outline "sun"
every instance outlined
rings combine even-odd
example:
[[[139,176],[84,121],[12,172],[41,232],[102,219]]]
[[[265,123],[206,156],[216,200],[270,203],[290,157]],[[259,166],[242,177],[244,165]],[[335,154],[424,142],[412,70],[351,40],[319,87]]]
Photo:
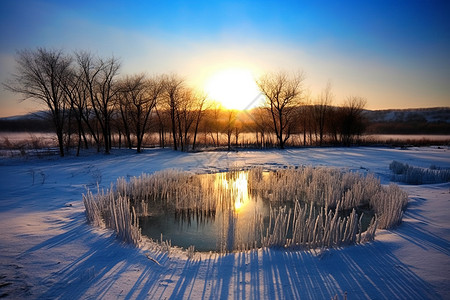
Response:
[[[261,104],[260,93],[254,77],[251,71],[247,69],[231,68],[233,69],[224,69],[215,73],[206,80],[205,85],[205,90],[211,99],[220,103],[224,108],[229,109],[244,110],[253,108]]]

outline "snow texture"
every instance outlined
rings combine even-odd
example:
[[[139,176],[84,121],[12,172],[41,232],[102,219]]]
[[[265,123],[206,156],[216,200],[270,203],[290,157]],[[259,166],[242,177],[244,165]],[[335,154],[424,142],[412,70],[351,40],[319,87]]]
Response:
[[[197,254],[191,259],[174,250],[170,252],[134,247],[118,242],[112,231],[96,228],[87,224],[82,197],[86,189],[107,188],[119,177],[127,178],[164,169],[175,168],[198,173],[222,171],[232,167],[261,166],[265,168],[296,165],[331,166],[364,173],[371,172],[380,178],[382,184],[389,184],[391,176],[389,165],[394,160],[411,165],[426,168],[433,165],[443,168],[450,168],[450,150],[430,147],[404,150],[388,148],[313,148],[260,151],[183,153],[159,149],[146,150],[141,154],[134,154],[133,150],[114,150],[112,155],[91,154],[83,157],[49,158],[42,159],[0,158],[0,297],[15,299],[165,299],[198,298],[219,299],[233,298],[294,299],[330,299],[336,295],[340,298],[347,294],[348,299],[450,299],[450,225],[449,218],[450,184],[412,185],[400,185],[409,195],[409,203],[401,225],[395,229],[377,231],[376,241],[360,245],[317,251],[288,251],[280,249],[264,249],[220,255],[211,253]]]

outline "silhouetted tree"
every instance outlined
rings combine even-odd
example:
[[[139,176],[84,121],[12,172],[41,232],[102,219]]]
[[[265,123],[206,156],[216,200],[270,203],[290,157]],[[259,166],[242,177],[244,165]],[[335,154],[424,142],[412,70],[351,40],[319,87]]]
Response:
[[[24,50],[18,52],[17,64],[18,66],[17,72],[9,82],[4,85],[9,90],[23,95],[24,99],[34,99],[43,103],[48,107],[57,136],[60,156],[64,157],[64,128],[68,105],[66,101],[65,92],[62,85],[66,82],[63,80],[69,73],[72,61],[71,57],[64,54],[62,50],[50,50],[43,48],[38,48],[35,50]]]
[[[173,74],[164,78],[164,91],[165,97],[164,97],[167,109],[169,112],[171,122],[171,126],[174,150],[178,149],[177,124],[177,112],[182,95],[185,83],[183,79],[179,78],[177,75]]]
[[[213,102],[213,103],[208,111],[208,120],[209,118],[208,126],[208,130],[214,145],[216,147],[220,146],[220,143],[219,134],[221,130],[220,120],[222,116],[223,109],[219,103],[215,102]]]
[[[164,148],[166,144],[166,133],[167,131],[170,127],[170,118],[168,112],[163,104],[160,103],[163,101],[159,101],[159,102],[155,108],[155,112],[157,117],[157,123],[159,138],[159,143],[160,147]]]
[[[130,130],[129,125],[135,135],[137,143],[137,152],[141,153],[142,142],[148,126],[151,113],[155,107],[158,99],[161,95],[164,87],[162,79],[157,77],[147,79],[144,74],[138,74],[140,75],[127,76],[121,81],[118,84],[119,93],[117,94],[118,102],[120,109],[124,127],[129,134]],[[130,136],[128,136],[129,145],[131,143]]]
[[[330,111],[330,107],[332,103],[334,97],[332,93],[332,87],[330,82],[328,82],[325,88],[318,97],[313,110],[313,116],[318,130],[319,138],[319,145],[321,146],[323,142],[323,138],[325,131],[326,121]]]
[[[78,137],[77,150],[76,155],[79,155],[82,142],[84,142],[85,148],[88,148],[88,142],[86,136],[84,124],[86,124],[89,129],[90,127],[90,110],[88,104],[88,94],[85,86],[82,81],[81,72],[76,68],[71,68],[70,72],[63,78],[64,84],[62,85],[64,89],[67,99],[70,105],[71,116],[74,116],[76,120]]]
[[[239,145],[239,136],[243,129],[243,123],[238,119],[237,119],[234,124],[234,128],[235,146],[238,147]]]
[[[81,75],[82,81],[85,86],[89,96],[90,104],[94,112],[101,131],[105,153],[109,155],[111,147],[111,119],[113,112],[113,98],[118,91],[115,82],[120,66],[119,60],[113,57],[108,59],[96,58],[88,52],[81,52],[77,54],[77,61],[81,70]],[[97,135],[97,142],[99,147],[100,138],[97,133],[93,129],[93,135]]]
[[[123,134],[125,138],[125,142],[128,149],[132,149],[133,145],[131,135],[131,125],[133,116],[132,111],[132,105],[128,94],[132,94],[131,87],[127,86],[132,84],[129,82],[131,81],[130,77],[126,77],[126,78],[118,81],[118,85],[119,93],[116,94],[114,98],[115,106],[118,111],[119,117],[121,121],[118,125],[119,134]]]
[[[255,131],[256,135],[256,142],[258,146],[262,148],[266,147],[266,135],[270,129],[271,127],[271,119],[270,114],[267,110],[263,108],[257,107],[258,108],[254,108],[251,112],[251,118],[254,123],[253,124],[252,129]]]
[[[205,108],[205,103],[207,99],[207,97],[205,94],[197,92],[194,96],[193,98],[194,102],[194,111],[195,115],[194,128],[194,135],[193,140],[192,149],[195,150],[197,138],[199,127],[201,121],[204,116]]]
[[[235,126],[237,115],[237,111],[235,110],[229,110],[224,114],[226,114],[226,118],[223,127],[223,132],[226,134],[227,138],[227,148],[229,152],[231,149],[231,137],[233,133]]]
[[[100,151],[100,136],[98,130],[98,121],[91,116],[91,112],[95,116],[93,112],[92,100],[91,100],[96,92],[95,83],[97,77],[100,69],[96,67],[95,59],[93,55],[88,52],[83,51],[75,53],[75,54],[78,67],[78,71],[81,84],[85,95],[83,103],[79,108],[85,112],[82,115],[85,122],[97,146],[97,150]]]
[[[304,74],[300,73],[289,75],[284,72],[266,74],[256,81],[260,90],[266,98],[266,106],[269,110],[273,121],[273,129],[277,138],[279,148],[284,149],[286,141],[289,139],[295,119],[296,108],[300,105],[303,88]]]
[[[190,141],[190,137],[189,133],[196,118],[195,103],[195,96],[192,90],[186,87],[184,87],[180,95],[177,108],[176,109],[176,120],[178,132],[179,142],[182,151],[187,151]]]
[[[366,99],[361,97],[356,96],[352,96],[347,98],[343,106],[339,109],[338,114],[339,121],[340,125],[340,132],[341,142],[346,146],[350,146],[354,141],[355,137],[361,135],[364,129],[363,110],[366,104]]]
[[[303,146],[306,146],[307,140],[308,135],[309,137],[309,141],[311,144],[311,134],[313,129],[311,128],[313,127],[312,122],[312,113],[313,115],[312,108],[312,101],[311,94],[309,90],[307,90],[304,94],[303,98],[303,102],[298,109],[299,111],[297,115],[298,119],[298,124],[300,132],[303,134],[302,140],[303,142]]]

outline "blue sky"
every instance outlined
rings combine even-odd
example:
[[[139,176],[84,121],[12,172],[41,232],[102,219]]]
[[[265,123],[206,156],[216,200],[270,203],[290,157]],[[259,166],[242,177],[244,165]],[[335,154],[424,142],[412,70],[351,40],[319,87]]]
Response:
[[[450,23],[446,18],[450,13],[450,1],[265,1],[81,1],[16,1],[2,0],[0,6],[0,80],[4,81],[15,71],[14,62],[16,50],[40,47],[61,48],[69,53],[76,50],[88,50],[106,58],[113,55],[122,59],[122,74],[145,72],[150,74],[174,72],[186,77],[192,84],[200,86],[207,77],[221,68],[242,67],[250,69],[257,77],[264,72],[281,70],[292,71],[302,70],[307,74],[305,83],[314,97],[331,80],[338,105],[346,96],[355,95],[366,97],[370,109],[450,106]],[[0,116],[23,113],[39,107],[32,102],[17,103],[21,96],[8,93],[2,88],[0,92]]]

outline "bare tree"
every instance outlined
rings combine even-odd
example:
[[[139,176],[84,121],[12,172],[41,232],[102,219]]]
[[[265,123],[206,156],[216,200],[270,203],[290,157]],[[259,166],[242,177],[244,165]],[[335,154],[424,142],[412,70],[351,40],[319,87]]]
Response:
[[[238,118],[234,124],[234,128],[235,146],[238,147],[239,145],[239,135],[240,135],[242,131],[244,126],[242,121],[239,119]]]
[[[100,136],[96,127],[98,124],[97,120],[92,120],[90,112],[93,110],[92,101],[96,92],[96,79],[100,71],[96,64],[94,56],[88,52],[83,51],[75,53],[77,63],[79,71],[79,76],[85,95],[85,100],[83,104],[82,109],[86,109],[85,113],[82,115],[94,140],[97,145],[97,150],[100,151]]]
[[[235,110],[231,110],[231,109],[226,112],[226,118],[225,123],[223,127],[223,130],[227,137],[227,148],[229,152],[231,149],[231,137],[233,133],[234,130],[237,117],[237,111]]]
[[[160,140],[164,133],[165,121],[165,112],[169,115],[174,151],[181,147],[181,151],[187,150],[192,138],[193,140],[192,147],[195,148],[200,121],[204,115],[205,107],[206,95],[198,92],[186,86],[184,79],[183,79],[174,74],[163,77],[164,90],[163,91],[162,104],[158,108],[157,113],[160,129]]]
[[[189,143],[189,138],[188,134],[194,120],[194,115],[192,112],[192,100],[191,102],[192,97],[191,90],[184,88],[181,93],[179,98],[178,105],[176,109],[176,120],[178,133],[179,143],[181,151],[186,151]]]
[[[82,52],[77,54],[77,61],[81,70],[82,80],[85,86],[89,96],[91,106],[94,112],[102,133],[104,149],[106,154],[110,154],[111,144],[111,117],[113,113],[113,98],[118,91],[115,85],[115,82],[120,66],[119,60],[113,57],[106,60],[93,57],[89,52]],[[98,148],[99,147],[100,137],[97,135]],[[97,134],[93,132],[95,136]]]
[[[205,97],[197,95],[193,89],[185,87],[180,95],[176,112],[178,132],[180,146],[182,151],[187,151],[190,143],[192,130],[194,132],[194,136],[196,136],[196,130],[198,130],[198,124],[200,120],[202,113],[202,108]]]
[[[298,122],[299,124],[300,130],[303,134],[303,146],[306,146],[307,140],[308,135],[311,143],[311,136],[310,136],[312,128],[311,122],[312,114],[312,99],[310,90],[306,90],[303,97],[303,102],[301,106],[299,108],[299,112],[298,114],[299,118]]]
[[[205,108],[205,102],[206,104],[207,97],[204,93],[196,92],[193,97],[194,105],[193,107],[195,115],[194,128],[194,136],[193,138],[192,149],[195,150],[197,138],[199,127],[201,121],[204,116]]]
[[[120,82],[119,85],[120,93],[116,94],[115,99],[116,106],[119,112],[121,121],[119,127],[119,135],[123,134],[125,138],[126,142],[126,146],[130,149],[132,149],[133,145],[132,146],[131,131],[130,126],[132,121],[131,106],[131,102],[122,94],[127,93],[123,86],[123,82]]]
[[[117,76],[120,65],[116,58],[113,57],[106,60],[98,59],[98,66],[100,70],[96,83],[96,92],[91,100],[92,101],[92,105],[98,121],[102,130],[105,153],[109,155],[111,148],[111,117],[113,113],[113,103],[112,99],[117,92],[117,88],[115,85],[115,77]]]
[[[212,102],[207,114],[208,118],[206,131],[208,132],[212,140],[214,146],[216,147],[220,146],[220,142],[219,135],[221,129],[220,120],[222,117],[222,112],[223,112],[222,108],[220,104],[216,102]]]
[[[66,97],[69,103],[71,113],[70,116],[75,116],[77,127],[78,136],[77,151],[76,155],[79,155],[82,142],[84,139],[85,148],[88,148],[88,143],[85,134],[83,124],[85,120],[89,118],[86,115],[88,109],[87,106],[87,96],[85,86],[82,84],[80,75],[73,67],[63,79],[62,77],[62,86],[65,92]],[[86,121],[88,125],[89,127],[89,122]]]
[[[131,129],[136,136],[137,146],[137,152],[140,153],[141,151],[143,139],[148,126],[151,113],[155,107],[158,98],[161,94],[163,89],[163,83],[161,78],[156,77],[148,79],[142,74],[131,76],[126,77],[118,84],[120,92],[118,94],[119,104],[125,128],[128,128],[128,122],[132,127]]]
[[[166,137],[167,129],[170,128],[170,119],[166,110],[163,104],[160,103],[163,101],[159,101],[159,102],[155,108],[155,112],[157,117],[157,124],[159,136],[159,141],[160,147],[164,148],[166,144],[165,141],[166,141]]]
[[[323,138],[326,124],[326,120],[328,116],[330,111],[330,107],[332,103],[334,96],[332,93],[332,87],[330,82],[328,82],[325,88],[318,97],[316,102],[314,106],[313,115],[316,125],[318,129],[319,139],[319,145],[321,146],[323,142]]]
[[[364,108],[366,104],[366,99],[362,97],[354,96],[349,96],[346,100],[343,106],[339,110],[338,115],[340,126],[340,132],[341,142],[346,146],[350,146],[354,141],[355,137],[361,135],[364,129],[364,120],[363,116]]]
[[[64,55],[63,50],[50,50],[43,48],[39,48],[34,51],[30,50],[19,51],[17,61],[18,67],[17,74],[13,75],[13,79],[4,85],[9,90],[23,95],[24,99],[34,99],[43,103],[48,107],[57,136],[60,156],[64,157],[64,128],[65,118],[67,111],[67,104],[64,91],[62,79],[65,78],[70,70],[72,60],[70,56]]]
[[[270,73],[263,76],[256,82],[260,90],[266,98],[266,106],[269,110],[273,121],[273,129],[277,138],[279,148],[284,149],[286,141],[289,139],[296,116],[296,108],[300,105],[303,88],[304,74],[300,73],[289,75],[284,72],[274,73]]]
[[[173,74],[168,76],[165,76],[164,80],[165,92],[165,102],[170,115],[172,135],[173,139],[173,144],[174,150],[178,150],[177,125],[177,115],[184,87],[185,84],[183,79],[179,78],[177,75]]]
[[[266,135],[271,127],[271,120],[270,113],[268,113],[268,110],[260,107],[256,107],[258,108],[254,108],[251,112],[251,118],[254,122],[252,128],[255,132],[256,136],[256,141],[257,145],[262,148],[266,147]]]

